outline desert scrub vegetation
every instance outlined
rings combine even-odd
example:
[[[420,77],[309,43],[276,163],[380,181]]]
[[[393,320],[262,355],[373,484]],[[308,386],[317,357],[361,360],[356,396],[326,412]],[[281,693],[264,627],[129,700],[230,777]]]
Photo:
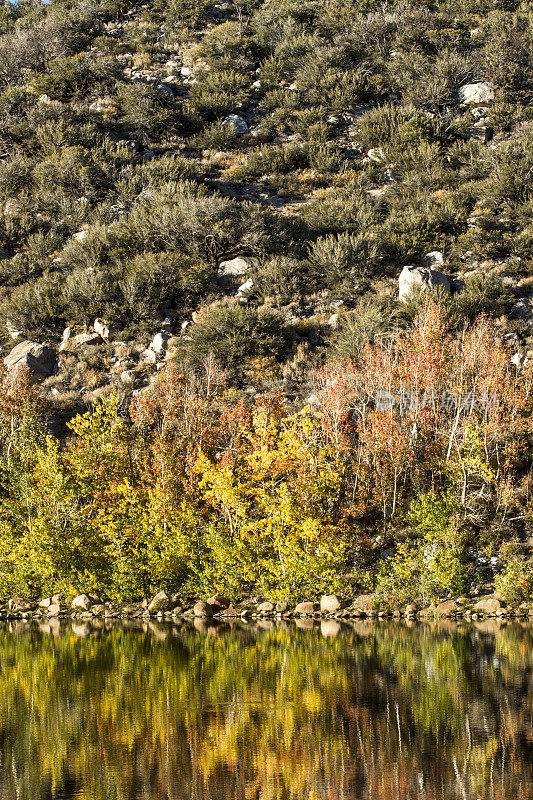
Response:
[[[381,606],[393,608],[410,601],[421,602],[483,589],[495,578],[497,588],[512,605],[531,595],[531,560],[523,538],[523,526],[531,518],[531,366],[519,373],[509,361],[504,345],[496,343],[487,317],[465,326],[458,337],[447,323],[445,307],[428,301],[411,326],[393,328],[383,315],[371,344],[342,351],[315,375],[315,401],[295,411],[275,388],[256,396],[235,394],[231,364],[224,370],[211,355],[167,365],[148,389],[123,406],[111,391],[69,422],[70,437],[62,446],[45,429],[46,406],[25,372],[3,373],[0,388],[1,471],[0,596],[41,595],[56,587],[71,594],[79,584],[115,598],[144,596],[158,588],[196,594],[218,587],[235,595],[255,590],[276,597],[298,597],[311,593],[374,588]],[[217,323],[222,332],[217,342],[223,359],[226,333],[239,327],[250,338],[240,344],[242,361],[253,355],[246,346],[253,338],[272,350],[277,346],[273,315],[256,316],[248,309],[217,309],[198,322],[190,344],[197,349]],[[496,553],[497,570],[490,577],[479,567]],[[94,381],[93,367],[104,351],[83,363],[87,379]]]
[[[447,344],[460,360],[467,330],[491,330],[482,342],[488,353],[498,343],[499,387],[524,380],[533,358],[532,95],[533,16],[529,3],[514,0],[434,1],[408,0],[400,5],[348,0],[234,0],[224,3],[159,0],[143,5],[133,0],[54,1],[3,6],[0,15],[0,345],[3,357],[27,339],[54,347],[58,367],[40,386],[52,420],[89,413],[67,436],[83,437],[83,425],[105,426],[98,444],[144,446],[163,418],[138,429],[134,409],[160,385],[160,375],[174,369],[176,403],[183,403],[206,360],[214,359],[225,378],[204,412],[241,421],[234,451],[222,439],[212,451],[200,436],[178,445],[197,465],[189,473],[168,478],[174,487],[196,481],[198,494],[181,518],[176,497],[128,500],[126,489],[118,504],[126,530],[147,530],[157,507],[166,509],[153,553],[145,540],[148,567],[136,585],[133,551],[118,565],[120,519],[112,514],[91,532],[110,557],[75,567],[116,591],[141,591],[160,557],[177,583],[223,585],[223,563],[261,590],[256,564],[264,563],[265,587],[279,582],[289,591],[302,590],[314,569],[321,587],[356,579],[360,554],[380,553],[373,536],[398,547],[387,573],[371,559],[361,567],[372,587],[401,585],[406,568],[423,577],[417,585],[423,597],[479,581],[471,556],[493,514],[503,513],[502,532],[490,534],[498,546],[517,542],[518,554],[502,555],[502,593],[520,572],[528,524],[529,430],[514,441],[516,497],[506,505],[499,443],[479,449],[493,421],[479,418],[437,458],[424,415],[411,428],[383,426],[364,416],[370,441],[362,445],[356,422],[374,400],[361,394],[363,384],[379,389],[374,358],[392,364],[423,315],[438,302]],[[326,438],[320,393],[355,383],[359,392],[334,440]],[[439,288],[421,285],[399,302],[398,277],[407,266],[431,284],[430,267],[445,275]],[[415,520],[414,497],[439,509],[439,532],[424,532]],[[67,482],[77,470],[51,443],[46,457]],[[253,459],[270,448],[289,471],[282,474]],[[449,546],[459,561],[436,559],[431,579],[426,573],[428,547],[439,554]],[[307,509],[293,541],[284,540],[297,506]],[[284,506],[289,517],[265,526],[273,505]],[[270,486],[266,499],[252,475],[254,465]],[[85,529],[86,512],[81,501],[73,538]],[[268,425],[252,406],[268,396]],[[308,496],[298,482],[306,480],[314,468]],[[296,416],[308,405],[319,417]],[[58,566],[57,580],[74,582]],[[175,520],[176,540],[164,539]],[[174,447],[171,434],[156,447]],[[481,382],[464,390],[484,392]],[[137,503],[139,518],[127,517]],[[371,499],[357,493],[370,486]]]

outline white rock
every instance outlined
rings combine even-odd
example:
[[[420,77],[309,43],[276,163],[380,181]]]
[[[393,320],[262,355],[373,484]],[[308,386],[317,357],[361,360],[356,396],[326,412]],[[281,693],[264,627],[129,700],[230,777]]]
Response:
[[[226,261],[221,262],[219,266],[219,277],[226,279],[230,279],[245,276],[249,269],[249,263],[243,257],[236,257],[236,258]]]
[[[132,385],[135,380],[135,372],[132,370],[126,370],[121,373],[120,380],[125,385]]]
[[[168,335],[163,332],[158,332],[154,337],[150,345],[150,349],[154,351],[157,355],[161,355],[166,349],[168,341]]]
[[[59,352],[63,352],[66,348],[68,344],[70,338],[71,332],[71,328],[67,326],[64,330],[61,342],[59,346]]]
[[[333,313],[330,317],[327,322],[328,326],[334,329],[336,328],[338,323],[339,315],[338,313]]]
[[[85,332],[75,335],[73,339],[75,345],[78,346],[86,344],[97,344],[101,342],[101,338],[98,333],[94,332],[89,332],[85,331]]]
[[[87,595],[83,594],[74,598],[71,604],[71,608],[74,610],[89,610],[92,604],[91,599]]]
[[[79,242],[82,242],[87,238],[88,232],[87,230],[83,230],[73,234],[72,238]]]
[[[155,364],[157,361],[157,355],[153,349],[149,348],[142,352],[140,356],[140,362],[145,363]]]
[[[371,161],[379,163],[384,160],[384,153],[382,148],[371,148],[367,153],[367,158]]]
[[[108,326],[102,318],[96,318],[93,324],[93,328],[96,333],[104,340],[108,339],[110,335],[110,331]]]
[[[259,89],[262,87],[261,81],[259,80],[252,82],[252,88]]]
[[[238,288],[237,293],[238,294],[240,295],[250,291],[252,289],[253,285],[253,280],[250,278],[245,282]]]
[[[235,114],[231,114],[225,119],[224,123],[225,127],[237,135],[243,135],[247,133],[249,129],[247,124],[245,120],[239,115]]]
[[[419,287],[425,289],[435,286],[442,286],[446,291],[450,292],[450,283],[447,277],[441,273],[427,267],[405,266],[402,271],[399,277],[399,301],[406,301],[415,287]]]
[[[26,340],[16,345],[4,359],[7,369],[14,369],[25,368],[35,375],[41,377],[47,377],[53,373],[57,362],[55,350],[48,346],[35,342]]]
[[[9,334],[12,339],[17,339],[21,337],[22,333],[12,321],[8,319],[6,322],[6,327]]]
[[[193,73],[193,69],[191,67],[187,66],[182,66],[180,70],[180,73],[182,77],[189,77],[194,74]]]
[[[37,103],[45,104],[49,104],[52,102],[50,97],[46,94],[42,94],[38,99]]]
[[[466,105],[475,104],[484,105],[493,101],[495,94],[495,85],[491,82],[478,82],[474,83],[468,84],[460,88],[458,94],[460,103]]]
[[[434,268],[442,267],[444,264],[444,257],[441,251],[436,250],[427,253],[423,255],[420,261],[421,265],[425,267]]]
[[[518,352],[512,356],[510,360],[512,364],[519,368],[521,367],[524,360],[524,356]]]

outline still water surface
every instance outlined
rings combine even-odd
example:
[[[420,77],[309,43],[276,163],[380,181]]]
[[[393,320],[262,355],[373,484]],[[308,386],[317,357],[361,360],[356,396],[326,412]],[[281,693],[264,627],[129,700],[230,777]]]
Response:
[[[0,800],[33,800],[67,798],[90,800],[360,800],[528,800],[533,797],[533,628],[516,623],[501,627],[494,622],[468,626],[340,625],[329,620],[312,628],[240,625],[205,629],[153,625],[96,630],[85,625],[44,626],[13,625],[0,628]]]

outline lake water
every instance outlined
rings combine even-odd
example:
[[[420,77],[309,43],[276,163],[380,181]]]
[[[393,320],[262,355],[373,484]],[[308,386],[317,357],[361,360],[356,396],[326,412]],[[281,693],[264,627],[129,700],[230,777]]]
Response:
[[[0,800],[32,800],[70,798],[89,800],[336,800],[527,800],[533,797],[533,628],[519,623],[421,626],[361,623],[339,627],[335,621],[326,621],[313,627],[243,625],[212,627],[145,625],[99,629],[77,624],[31,626],[21,623],[0,627]]]

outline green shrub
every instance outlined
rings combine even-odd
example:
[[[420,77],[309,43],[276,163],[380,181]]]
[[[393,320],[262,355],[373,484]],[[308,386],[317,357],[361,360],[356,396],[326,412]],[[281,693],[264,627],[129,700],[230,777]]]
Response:
[[[167,140],[178,133],[182,124],[182,115],[174,100],[165,93],[158,92],[154,87],[144,84],[136,83],[129,85],[120,84],[117,88],[117,96],[118,110],[126,127],[147,143],[152,139],[158,140],[163,138]]]
[[[101,93],[112,90],[119,77],[118,65],[109,58],[96,58],[83,52],[72,56],[57,58],[49,63],[47,72],[36,77],[33,82],[34,91],[38,94],[48,94],[52,100],[67,101],[75,101],[84,99],[90,93]]]
[[[312,271],[316,277],[326,285],[335,285],[344,281],[349,281],[372,273],[377,262],[378,250],[376,243],[366,234],[344,233],[320,238],[309,247],[308,257]]]
[[[254,293],[262,297],[273,296],[283,301],[290,301],[302,294],[309,292],[313,285],[308,262],[284,256],[273,256],[252,270],[253,286]]]
[[[354,309],[342,315],[339,320],[339,326],[332,336],[329,344],[328,355],[328,360],[357,360],[361,355],[365,345],[384,341],[394,330],[398,326],[397,314],[392,306],[378,303],[371,299],[363,297],[359,299]]]
[[[458,516],[459,504],[451,494],[442,498],[437,497],[433,492],[412,501],[408,521],[416,539],[399,544],[393,557],[383,562],[379,571],[376,590],[380,603],[392,608],[402,605],[409,601],[421,601],[425,603],[451,594],[456,596],[466,591],[470,572],[468,561],[467,538]]]
[[[525,600],[530,599],[533,593],[533,560],[523,555],[515,543],[510,542],[500,548],[500,557],[504,564],[503,571],[496,576],[494,582],[495,590],[502,598],[506,602],[512,605],[516,605]]]
[[[267,358],[278,362],[287,351],[289,342],[280,316],[274,312],[245,306],[207,308],[200,314],[198,320],[188,327],[178,349],[178,356],[192,366],[200,364],[206,355],[213,354],[217,363],[241,375],[245,368],[250,367],[253,358]]]
[[[467,279],[465,288],[454,295],[450,304],[448,312],[449,318],[456,327],[462,327],[467,321],[473,321],[480,313],[486,313],[497,318],[507,312],[516,299],[511,287],[503,283],[502,279],[496,276],[481,274]]]

